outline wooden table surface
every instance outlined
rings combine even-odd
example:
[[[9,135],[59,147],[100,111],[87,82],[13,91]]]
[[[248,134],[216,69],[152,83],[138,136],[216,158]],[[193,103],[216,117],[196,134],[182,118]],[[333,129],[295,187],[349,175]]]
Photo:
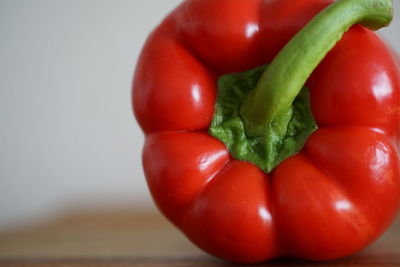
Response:
[[[75,267],[102,266],[120,267],[131,266],[197,266],[244,266],[231,264],[214,258],[202,252],[188,241],[160,215],[155,213],[144,213],[112,212],[113,213],[83,214],[78,214],[64,218],[42,226],[10,232],[0,233],[0,267],[35,266],[41,267],[58,266],[71,266]],[[384,236],[373,245],[360,253],[348,258],[331,262],[319,263],[286,259],[273,261],[262,265],[251,265],[255,266],[393,266],[400,266],[400,220],[398,220]]]

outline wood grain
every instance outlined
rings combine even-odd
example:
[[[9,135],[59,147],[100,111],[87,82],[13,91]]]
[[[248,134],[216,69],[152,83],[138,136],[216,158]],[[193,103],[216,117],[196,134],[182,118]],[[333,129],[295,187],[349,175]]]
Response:
[[[157,213],[112,212],[91,214],[86,213],[71,215],[44,226],[4,233],[0,233],[0,266],[41,266],[45,267],[52,266],[86,266],[116,266],[120,267],[134,266],[242,266],[228,263],[214,258],[204,253],[193,245],[176,229]],[[373,245],[360,253],[348,258],[331,262],[317,263],[287,259],[283,259],[270,262],[261,266],[400,266],[400,221],[398,220],[384,236]]]

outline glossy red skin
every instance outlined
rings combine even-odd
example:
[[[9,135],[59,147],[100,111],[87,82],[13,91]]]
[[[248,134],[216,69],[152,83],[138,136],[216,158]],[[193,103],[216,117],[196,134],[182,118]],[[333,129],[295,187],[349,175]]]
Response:
[[[400,77],[399,68],[391,52],[374,33],[360,26],[352,27],[312,74],[307,84],[310,89],[312,109],[319,128],[309,139],[301,152],[287,159],[270,174],[265,174],[252,164],[233,159],[222,143],[206,133],[212,118],[216,96],[216,79],[221,74],[245,70],[270,62],[287,41],[317,13],[332,2],[331,0],[234,0],[188,0],[171,13],[151,35],[144,47],[138,63],[133,85],[133,104],[136,117],[146,135],[146,142],[143,153],[143,165],[151,193],[160,210],[198,246],[215,256],[235,262],[248,263],[260,262],[277,257],[298,257],[313,260],[330,260],[350,255],[363,248],[379,237],[393,220],[399,208],[400,196],[399,162],[397,143],[399,132]]]

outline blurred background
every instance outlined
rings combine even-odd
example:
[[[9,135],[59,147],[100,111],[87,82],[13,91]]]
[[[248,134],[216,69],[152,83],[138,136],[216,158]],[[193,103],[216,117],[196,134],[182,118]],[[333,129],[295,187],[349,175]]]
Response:
[[[77,210],[155,210],[146,185],[141,165],[141,151],[143,143],[143,136],[131,112],[130,89],[136,61],[148,34],[181,0],[119,0],[115,1],[97,0],[0,0],[0,231],[7,230],[37,223]],[[400,54],[400,1],[395,0],[396,14],[391,28],[383,29],[379,33]]]

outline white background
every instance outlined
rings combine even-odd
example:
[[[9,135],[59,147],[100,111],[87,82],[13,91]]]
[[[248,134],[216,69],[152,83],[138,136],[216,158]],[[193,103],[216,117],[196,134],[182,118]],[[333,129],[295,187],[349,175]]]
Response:
[[[102,0],[0,0],[0,229],[16,227],[75,209],[114,208],[126,207],[132,209],[154,208],[146,186],[141,166],[141,151],[144,138],[132,115],[130,104],[130,88],[136,60],[147,35],[181,0],[120,0],[116,1]],[[391,28],[380,31],[383,37],[400,53],[400,0],[395,0],[396,16]]]

